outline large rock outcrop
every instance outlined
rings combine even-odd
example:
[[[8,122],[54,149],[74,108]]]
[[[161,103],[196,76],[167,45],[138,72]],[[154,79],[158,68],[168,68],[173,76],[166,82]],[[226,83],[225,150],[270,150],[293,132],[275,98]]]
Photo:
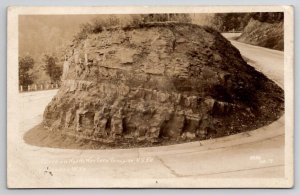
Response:
[[[246,63],[236,48],[219,33],[209,28],[191,24],[175,23],[149,23],[137,26],[129,26],[122,28],[111,28],[95,34],[89,34],[86,39],[75,42],[70,46],[67,60],[65,64],[64,82],[58,93],[45,110],[43,123],[45,133],[57,132],[61,135],[75,137],[93,141],[100,144],[133,145],[140,143],[162,143],[175,140],[176,142],[222,136],[255,128],[266,124],[279,117],[283,109],[283,91],[271,81]]]

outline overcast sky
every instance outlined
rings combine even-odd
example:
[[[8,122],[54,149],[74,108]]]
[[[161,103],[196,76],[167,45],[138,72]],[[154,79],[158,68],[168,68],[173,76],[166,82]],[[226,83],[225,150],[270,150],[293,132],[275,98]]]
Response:
[[[81,23],[84,23],[89,21],[95,17],[95,15],[40,15],[36,16],[19,16],[19,52],[20,56],[28,54],[36,59],[45,52],[54,52],[56,48],[64,44],[73,39],[74,34],[78,31]]]

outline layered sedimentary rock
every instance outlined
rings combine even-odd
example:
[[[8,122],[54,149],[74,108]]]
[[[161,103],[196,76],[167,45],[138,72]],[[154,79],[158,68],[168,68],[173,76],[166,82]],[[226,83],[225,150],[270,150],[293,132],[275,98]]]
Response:
[[[271,81],[246,63],[236,48],[219,33],[209,28],[190,24],[172,23],[154,23],[122,28],[110,28],[96,34],[89,34],[87,38],[70,45],[68,57],[65,63],[64,81],[58,93],[47,107],[44,113],[43,125],[49,130],[56,131],[68,136],[75,136],[104,143],[113,142],[119,143],[158,142],[165,140],[182,140],[205,139],[211,137],[220,136],[251,129],[264,125],[277,118],[283,109],[283,91]]]

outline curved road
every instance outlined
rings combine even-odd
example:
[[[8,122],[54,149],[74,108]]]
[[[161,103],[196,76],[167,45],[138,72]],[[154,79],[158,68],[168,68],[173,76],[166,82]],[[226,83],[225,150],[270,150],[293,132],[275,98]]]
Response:
[[[162,187],[167,186],[172,187],[220,187],[233,186],[237,187],[252,186],[247,179],[258,178],[263,180],[255,180],[259,184],[269,186],[277,182],[276,178],[284,178],[284,116],[270,125],[253,131],[216,139],[169,146],[147,148],[102,150],[73,150],[46,148],[42,148],[25,144],[22,137],[26,131],[41,122],[43,110],[58,90],[56,90],[20,94],[20,110],[22,117],[19,126],[8,138],[11,144],[8,151],[8,186],[24,188],[45,187],[115,187],[137,186]],[[283,52],[276,51],[232,41],[232,44],[238,48],[249,64],[266,74],[269,78],[274,80],[283,87]],[[230,39],[232,35],[225,34]],[[221,184],[219,178],[224,178]]]
[[[284,53],[281,51],[274,50],[247,44],[233,40],[241,34],[239,33],[224,33],[223,36],[230,40],[232,44],[233,45],[237,48],[238,48],[241,54],[247,62],[249,64],[254,67],[259,71],[264,73],[264,74],[283,88],[284,80]]]

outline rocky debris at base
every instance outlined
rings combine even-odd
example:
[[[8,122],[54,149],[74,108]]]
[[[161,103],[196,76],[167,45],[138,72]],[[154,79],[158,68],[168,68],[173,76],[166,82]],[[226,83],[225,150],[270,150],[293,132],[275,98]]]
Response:
[[[153,24],[132,27],[107,29],[99,33],[91,34],[84,40],[75,43],[70,46],[68,62],[69,66],[63,84],[58,93],[44,111],[43,127],[62,134],[96,141],[100,144],[107,143],[121,144],[126,143],[134,145],[140,143],[148,145],[167,142],[171,140],[179,142],[223,136],[256,128],[267,124],[277,119],[283,113],[283,92],[281,88],[246,63],[236,48],[220,34],[212,29],[191,24],[177,23]]]

